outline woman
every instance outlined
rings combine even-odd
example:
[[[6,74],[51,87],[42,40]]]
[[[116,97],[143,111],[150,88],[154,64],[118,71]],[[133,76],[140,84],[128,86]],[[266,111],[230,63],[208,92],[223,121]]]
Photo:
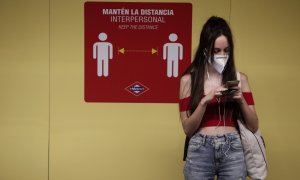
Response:
[[[254,106],[254,102],[247,78],[245,74],[236,72],[234,61],[234,49],[231,31],[226,21],[219,17],[210,17],[204,25],[200,37],[200,42],[194,60],[180,79],[180,116],[185,134],[190,138],[184,170],[185,179],[190,180],[199,180],[214,179],[215,175],[220,180],[237,180],[246,178],[246,168],[243,150],[239,134],[237,128],[237,117],[242,115],[246,123],[247,128],[253,132],[256,132],[258,128],[258,120]],[[238,80],[241,82],[234,87],[230,87],[230,92],[226,84],[227,81]]]

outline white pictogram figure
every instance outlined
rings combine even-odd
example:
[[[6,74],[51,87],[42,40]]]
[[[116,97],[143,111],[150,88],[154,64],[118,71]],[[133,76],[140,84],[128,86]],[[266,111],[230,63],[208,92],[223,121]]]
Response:
[[[173,76],[174,77],[178,77],[178,61],[183,59],[183,48],[182,44],[178,43],[174,43],[176,42],[178,38],[176,34],[175,33],[171,33],[169,36],[169,40],[172,42],[164,44],[163,49],[163,59],[166,60],[167,60],[167,75],[169,78]]]
[[[103,32],[101,33],[100,33],[98,37],[101,42],[98,42],[94,43],[93,48],[93,59],[97,59],[97,73],[100,78],[103,74],[106,78],[108,75],[108,69],[109,71],[108,65],[108,61],[113,58],[113,46],[112,44],[108,42],[104,42],[106,39],[107,41],[107,34]]]

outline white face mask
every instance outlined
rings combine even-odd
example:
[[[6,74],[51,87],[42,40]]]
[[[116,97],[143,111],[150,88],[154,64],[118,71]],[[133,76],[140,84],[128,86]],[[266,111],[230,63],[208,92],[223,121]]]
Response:
[[[212,64],[212,65],[219,74],[222,74],[224,70],[228,60],[229,56],[227,55],[214,55],[214,59],[213,64],[211,61],[211,59],[208,60],[210,64]]]

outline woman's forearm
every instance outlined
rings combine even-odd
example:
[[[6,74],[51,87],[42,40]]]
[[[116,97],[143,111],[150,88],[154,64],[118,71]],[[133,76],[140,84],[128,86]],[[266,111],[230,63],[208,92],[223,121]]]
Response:
[[[240,104],[240,108],[244,119],[247,127],[251,132],[255,133],[258,129],[258,118],[255,109],[253,105],[248,105],[244,98],[239,104]]]
[[[205,99],[202,99],[199,103],[199,104],[195,110],[190,116],[185,118],[182,122],[183,128],[186,135],[190,137],[197,131],[199,127],[206,109],[207,103]]]

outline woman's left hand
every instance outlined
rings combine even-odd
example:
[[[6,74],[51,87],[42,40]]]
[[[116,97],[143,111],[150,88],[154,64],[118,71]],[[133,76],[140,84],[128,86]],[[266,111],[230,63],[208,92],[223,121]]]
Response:
[[[233,88],[237,89],[231,96],[231,98],[238,102],[238,103],[242,103],[244,99],[242,92],[240,87],[237,86]]]

